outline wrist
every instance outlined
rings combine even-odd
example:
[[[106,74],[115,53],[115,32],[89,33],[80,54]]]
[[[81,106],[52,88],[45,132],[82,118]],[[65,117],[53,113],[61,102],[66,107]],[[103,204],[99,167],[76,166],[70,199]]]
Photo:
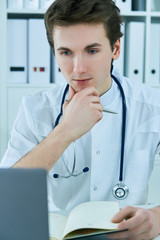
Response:
[[[153,214],[156,221],[156,222],[158,229],[158,234],[160,234],[160,206],[158,206],[150,209]]]
[[[63,122],[60,122],[54,130],[60,137],[62,142],[62,139],[64,143],[65,141],[67,145],[69,145],[74,141],[74,137],[72,135],[72,130],[68,128],[67,124]]]

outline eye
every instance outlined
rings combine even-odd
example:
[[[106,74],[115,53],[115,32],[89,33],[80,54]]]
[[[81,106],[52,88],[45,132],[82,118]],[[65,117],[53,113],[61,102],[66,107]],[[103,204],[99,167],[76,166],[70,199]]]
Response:
[[[61,55],[63,55],[67,56],[71,54],[71,52],[69,51],[61,51]]]
[[[89,49],[88,52],[93,55],[94,54],[98,52],[97,49]]]

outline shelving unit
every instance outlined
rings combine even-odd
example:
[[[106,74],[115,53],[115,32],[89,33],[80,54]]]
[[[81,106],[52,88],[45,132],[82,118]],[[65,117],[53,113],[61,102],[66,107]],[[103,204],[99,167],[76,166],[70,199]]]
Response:
[[[32,94],[42,89],[51,87],[52,84],[35,85],[31,84],[12,84],[7,82],[7,18],[28,18],[32,17],[37,18],[43,18],[44,11],[39,9],[34,11],[28,10],[23,10],[7,9],[7,0],[1,0],[0,3],[0,64],[0,124],[0,161],[2,157],[7,146],[9,135],[14,118],[15,118],[18,107],[21,101],[22,96]],[[143,21],[145,24],[145,47],[144,70],[144,75],[145,83],[150,84],[149,77],[149,62],[150,58],[149,54],[150,44],[150,31],[151,23],[156,21],[160,23],[160,11],[151,11],[151,0],[146,0],[146,11],[132,11],[123,14],[124,22],[135,21]],[[153,87],[160,88],[160,83],[158,84],[152,85]],[[160,166],[160,163],[156,163],[156,165]]]

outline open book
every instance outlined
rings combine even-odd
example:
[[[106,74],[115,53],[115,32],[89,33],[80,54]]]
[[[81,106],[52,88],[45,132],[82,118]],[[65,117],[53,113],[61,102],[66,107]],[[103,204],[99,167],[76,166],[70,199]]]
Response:
[[[117,231],[117,224],[111,222],[111,218],[119,211],[119,207],[118,203],[114,202],[100,201],[96,201],[98,202],[89,202],[83,203],[75,207],[70,213],[68,217],[61,215],[55,214],[53,213],[49,214],[49,227],[50,239],[59,240],[66,239],[70,239],[78,237],[85,237],[90,235],[94,235],[99,233],[103,233]]]

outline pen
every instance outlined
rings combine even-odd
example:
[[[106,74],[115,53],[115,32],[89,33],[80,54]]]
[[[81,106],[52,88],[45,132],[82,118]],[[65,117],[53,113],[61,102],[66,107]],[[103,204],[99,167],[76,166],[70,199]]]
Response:
[[[118,114],[116,112],[108,110],[109,109],[103,109],[103,112],[105,112],[113,114]]]
[[[103,109],[103,112],[105,112],[113,114],[118,114],[115,112],[107,109]],[[70,103],[72,101],[70,100],[64,100],[68,103]]]

